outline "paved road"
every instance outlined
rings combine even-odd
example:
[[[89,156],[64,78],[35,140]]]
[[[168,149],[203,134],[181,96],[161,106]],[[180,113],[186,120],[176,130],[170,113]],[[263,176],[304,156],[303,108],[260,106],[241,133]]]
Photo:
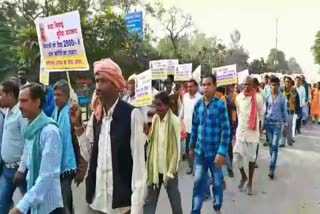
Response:
[[[293,147],[288,147],[280,149],[275,179],[272,181],[267,177],[268,170],[269,156],[267,147],[261,147],[258,161],[259,167],[255,172],[254,181],[254,196],[249,196],[244,192],[240,192],[237,188],[240,176],[238,170],[234,166],[235,178],[226,177],[227,189],[224,196],[223,213],[228,214],[320,214],[320,125],[308,125],[303,130],[301,135],[295,138],[296,142]],[[193,182],[193,177],[185,174],[186,168],[186,163],[182,163],[180,173],[179,185],[181,193],[184,213],[190,213]],[[86,205],[84,198],[84,189],[82,185],[80,188],[74,189],[75,204],[76,214],[87,214],[84,212]],[[162,189],[160,199],[158,205],[157,214],[171,214],[171,209],[165,189]],[[212,207],[212,200],[204,203],[202,210],[202,214],[209,214],[214,213]]]

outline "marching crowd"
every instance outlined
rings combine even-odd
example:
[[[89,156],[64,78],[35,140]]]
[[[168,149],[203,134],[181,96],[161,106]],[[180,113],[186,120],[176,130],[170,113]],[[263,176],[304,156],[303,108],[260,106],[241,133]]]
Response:
[[[262,135],[266,135],[266,141],[263,145],[269,147],[270,159],[268,176],[273,179],[276,172],[278,149],[287,145],[292,146],[294,142],[294,136],[301,133],[301,126],[305,125],[311,116],[313,122],[320,123],[320,83],[310,86],[305,80],[304,76],[298,76],[293,79],[288,75],[281,79],[274,76],[265,75],[265,81],[260,83],[258,79],[248,76],[242,84],[218,87],[216,76],[211,74],[203,78],[201,83],[193,79],[185,82],[175,82],[171,75],[163,84],[159,81],[152,81],[153,104],[148,106],[135,107],[135,97],[136,75],[130,76],[126,82],[119,66],[109,58],[94,63],[95,90],[91,105],[93,113],[88,122],[82,121],[80,105],[70,99],[70,89],[67,81],[61,80],[55,83],[52,89],[37,83],[29,83],[26,78],[27,69],[19,68],[18,77],[11,77],[0,84],[0,132],[1,136],[0,201],[0,214],[18,214],[22,213],[39,214],[74,214],[72,185],[74,181],[77,186],[85,180],[87,209],[82,213],[95,214],[155,214],[162,185],[166,189],[173,214],[183,214],[182,199],[179,189],[179,163],[183,158],[188,164],[187,174],[194,177],[191,214],[201,213],[202,202],[213,197],[213,208],[216,213],[221,212],[226,185],[222,168],[226,165],[228,176],[234,177],[233,168],[235,162],[240,172],[239,190],[246,190],[249,195],[253,195],[253,179]],[[12,197],[17,188],[22,192],[22,199],[14,205]]]

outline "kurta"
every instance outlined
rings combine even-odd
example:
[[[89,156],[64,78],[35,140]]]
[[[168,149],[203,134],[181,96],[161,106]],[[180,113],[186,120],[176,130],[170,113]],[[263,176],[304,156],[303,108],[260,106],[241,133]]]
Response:
[[[320,90],[318,89],[314,89],[312,98],[311,107],[311,113],[312,117],[315,117],[316,118],[320,117]]]

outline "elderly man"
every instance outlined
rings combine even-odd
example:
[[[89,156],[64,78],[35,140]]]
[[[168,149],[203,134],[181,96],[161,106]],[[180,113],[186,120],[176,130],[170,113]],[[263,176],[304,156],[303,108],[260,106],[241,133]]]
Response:
[[[240,191],[248,179],[248,178],[245,172],[244,165],[245,167],[244,160],[245,159],[249,161],[249,179],[247,187],[248,187],[248,195],[252,195],[252,183],[254,171],[255,167],[257,146],[258,146],[260,139],[260,129],[259,127],[260,121],[263,121],[264,115],[263,98],[254,90],[253,85],[253,80],[251,77],[247,77],[244,83],[244,90],[236,98],[236,106],[238,118],[238,127],[236,133],[236,142],[233,149],[234,155],[240,171],[241,175],[241,180],[239,186]]]
[[[135,106],[135,90],[136,78],[137,78],[136,74],[131,75],[128,79],[128,95],[124,98],[124,102],[125,101],[133,106]]]
[[[96,95],[93,102],[93,113],[85,129],[81,120],[81,112],[79,106],[72,104],[71,111],[71,119],[78,137],[82,156],[89,162],[89,169],[86,181],[86,199],[89,204],[89,209],[86,213],[92,213],[123,214],[127,213],[136,214],[142,214],[146,189],[146,173],[144,151],[144,147],[145,139],[143,131],[143,118],[140,111],[119,98],[119,92],[126,88],[126,83],[122,75],[122,72],[118,65],[110,59],[104,59],[94,63],[94,73],[96,84]]]
[[[84,160],[80,156],[80,151],[78,143],[76,138],[73,134],[73,129],[70,118],[70,91],[68,83],[66,80],[59,80],[53,87],[56,106],[53,112],[52,118],[56,121],[60,130],[63,149],[61,168],[61,177],[60,175],[61,182],[63,202],[64,202],[65,214],[70,214],[74,213],[72,192],[71,185],[74,178],[78,185],[83,181],[86,171],[86,164]]]

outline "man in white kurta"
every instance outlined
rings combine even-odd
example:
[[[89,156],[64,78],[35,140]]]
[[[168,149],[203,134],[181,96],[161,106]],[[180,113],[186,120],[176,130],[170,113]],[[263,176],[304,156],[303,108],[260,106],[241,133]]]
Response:
[[[238,117],[238,127],[236,133],[236,142],[233,149],[234,157],[238,165],[242,177],[239,186],[241,190],[248,179],[244,169],[245,165],[245,158],[249,163],[249,171],[248,194],[251,195],[252,193],[252,181],[255,165],[256,155],[256,151],[260,136],[259,122],[262,121],[264,116],[263,99],[259,94],[254,91],[253,86],[253,82],[252,78],[248,77],[244,83],[245,89],[237,96],[236,101],[236,105]],[[256,114],[256,121],[255,128],[253,129],[249,127],[251,117],[252,105],[252,100],[256,97],[256,112],[253,113]],[[256,94],[253,96],[249,96],[245,94],[249,93]]]
[[[94,63],[94,72],[96,83],[96,96],[92,106],[94,111],[85,129],[82,123],[79,107],[73,104],[71,110],[71,119],[75,127],[75,131],[79,141],[82,156],[89,162],[89,169],[87,177],[87,187],[86,191],[89,208],[85,213],[92,214],[141,214],[143,211],[143,206],[146,193],[146,173],[144,153],[145,136],[143,132],[143,116],[139,110],[126,103],[119,98],[119,91],[123,89],[126,84],[123,78],[121,70],[111,59],[105,59]],[[100,130],[96,128],[100,126]]]

